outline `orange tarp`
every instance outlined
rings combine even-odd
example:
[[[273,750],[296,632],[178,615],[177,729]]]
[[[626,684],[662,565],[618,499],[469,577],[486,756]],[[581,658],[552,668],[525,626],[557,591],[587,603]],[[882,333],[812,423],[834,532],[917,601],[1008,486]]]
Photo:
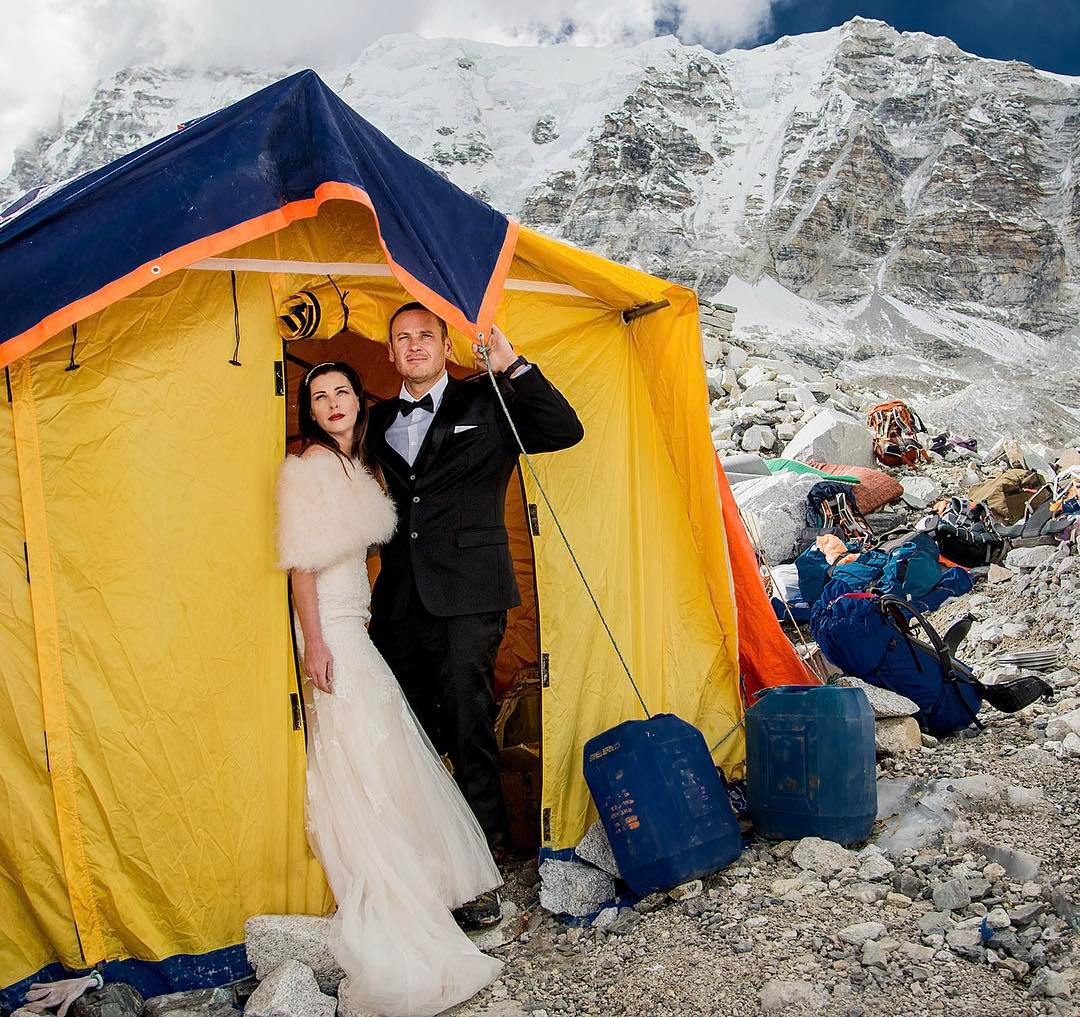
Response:
[[[717,457],[716,467],[718,486],[720,491],[730,564],[734,583],[738,620],[738,636],[740,671],[743,679],[744,693],[752,702],[754,694],[763,688],[791,684],[821,684],[803,663],[780,627],[771,606],[759,569],[755,553],[742,521],[726,475]]]

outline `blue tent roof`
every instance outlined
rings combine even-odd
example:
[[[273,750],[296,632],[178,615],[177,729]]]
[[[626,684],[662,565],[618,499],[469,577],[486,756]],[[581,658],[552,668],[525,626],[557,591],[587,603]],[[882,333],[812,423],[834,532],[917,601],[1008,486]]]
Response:
[[[15,203],[0,226],[0,305],[6,309],[0,327],[0,366],[9,363],[66,327],[164,275],[278,229],[289,221],[315,215],[320,201],[339,197],[370,206],[392,271],[407,290],[460,329],[488,328],[517,236],[517,225],[402,151],[337,97],[312,70],[299,72],[38,199]]]

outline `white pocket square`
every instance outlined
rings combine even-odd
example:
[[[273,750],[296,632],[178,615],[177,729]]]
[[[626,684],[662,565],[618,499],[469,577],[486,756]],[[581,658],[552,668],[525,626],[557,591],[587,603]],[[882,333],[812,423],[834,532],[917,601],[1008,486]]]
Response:
[[[465,424],[463,425],[455,425],[453,431],[454,434],[458,434],[475,428],[478,425]]]

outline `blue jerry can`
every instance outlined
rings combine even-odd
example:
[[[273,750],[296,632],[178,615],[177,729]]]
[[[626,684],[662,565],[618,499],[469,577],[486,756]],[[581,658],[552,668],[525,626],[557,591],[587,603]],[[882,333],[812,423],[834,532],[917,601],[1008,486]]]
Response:
[[[703,735],[693,726],[672,715],[662,714],[647,720],[627,721],[589,740],[584,747],[584,775],[625,882],[639,895],[665,889],[715,871],[738,859],[742,849],[740,830],[721,778],[713,763]]]
[[[869,838],[877,814],[874,714],[862,690],[827,686],[783,686],[770,689],[746,712],[747,799],[756,834],[769,839],[782,840],[814,836],[848,845]]]

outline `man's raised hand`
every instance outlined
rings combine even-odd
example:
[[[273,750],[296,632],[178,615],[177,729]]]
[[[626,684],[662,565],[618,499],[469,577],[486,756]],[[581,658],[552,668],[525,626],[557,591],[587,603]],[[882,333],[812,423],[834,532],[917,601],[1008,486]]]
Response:
[[[492,371],[497,374],[503,371],[518,358],[507,336],[494,323],[491,327],[487,342],[488,348],[488,357]],[[477,368],[483,370],[485,366],[479,344],[473,342],[474,361]]]

